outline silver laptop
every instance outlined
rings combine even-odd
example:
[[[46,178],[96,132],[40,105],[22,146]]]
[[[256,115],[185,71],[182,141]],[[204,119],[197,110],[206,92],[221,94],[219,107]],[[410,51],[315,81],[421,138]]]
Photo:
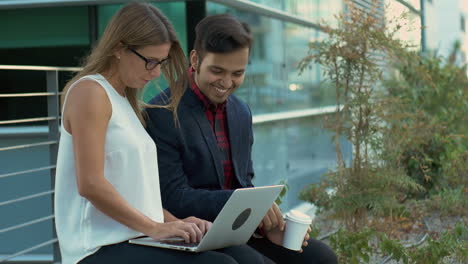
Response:
[[[235,190],[214,221],[212,226],[199,243],[195,243],[189,244],[178,238],[173,238],[156,241],[149,237],[145,237],[129,240],[130,243],[142,245],[166,248],[194,252],[199,252],[232,246],[245,244],[252,235],[285,185],[271,186],[239,189]]]

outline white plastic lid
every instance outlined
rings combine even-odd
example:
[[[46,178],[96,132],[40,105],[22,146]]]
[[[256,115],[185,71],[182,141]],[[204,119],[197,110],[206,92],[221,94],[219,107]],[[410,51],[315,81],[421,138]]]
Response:
[[[290,210],[286,215],[286,219],[296,222],[310,225],[312,222],[312,218],[308,215],[296,210]]]

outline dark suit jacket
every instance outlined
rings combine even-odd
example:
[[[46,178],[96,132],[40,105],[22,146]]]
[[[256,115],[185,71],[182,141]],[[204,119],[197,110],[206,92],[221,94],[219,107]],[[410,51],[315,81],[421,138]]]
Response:
[[[214,220],[232,193],[232,190],[223,190],[224,180],[224,172],[222,164],[222,154],[218,147],[214,132],[204,112],[204,105],[196,96],[191,88],[187,88],[178,108],[178,115],[179,123],[176,127],[171,111],[159,108],[151,108],[147,110],[149,118],[147,125],[147,129],[157,146],[159,174],[163,207],[179,218],[194,216],[211,221]],[[226,107],[232,159],[235,176],[241,187],[253,187],[251,180],[254,175],[251,158],[251,150],[253,142],[252,123],[252,117],[249,107],[235,96],[230,94]],[[163,93],[151,100],[150,104],[166,104],[170,92],[167,88]]]

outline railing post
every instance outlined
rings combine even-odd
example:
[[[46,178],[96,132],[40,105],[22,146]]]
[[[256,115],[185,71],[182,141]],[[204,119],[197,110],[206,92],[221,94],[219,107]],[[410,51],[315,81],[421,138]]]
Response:
[[[420,11],[421,29],[421,51],[423,54],[424,55],[426,51],[426,25],[425,6],[425,0],[420,0]]]
[[[48,127],[49,131],[48,136],[49,140],[59,141],[60,107],[60,99],[58,85],[58,71],[46,71],[47,91],[55,94],[52,96],[48,96],[47,99],[48,116],[58,117],[48,121]],[[57,158],[58,148],[58,144],[50,144],[49,147],[49,160],[50,164],[56,163]],[[61,258],[59,246],[58,242],[53,244],[53,263],[61,263]],[[55,189],[55,177],[56,169],[52,168],[50,171],[51,191]],[[55,217],[52,220],[52,231],[53,239],[57,237],[55,226]],[[54,208],[54,194],[51,195],[52,214],[55,215]]]

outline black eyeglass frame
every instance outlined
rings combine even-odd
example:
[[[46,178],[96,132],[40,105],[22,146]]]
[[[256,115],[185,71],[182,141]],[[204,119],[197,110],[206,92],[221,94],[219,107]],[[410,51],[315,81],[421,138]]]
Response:
[[[146,70],[150,71],[154,69],[159,65],[162,67],[167,64],[168,60],[169,62],[170,57],[168,57],[160,61],[155,59],[149,59],[139,53],[135,50],[131,48],[128,48],[128,49],[143,60],[145,61],[145,66]],[[148,66],[151,64],[155,66]]]

